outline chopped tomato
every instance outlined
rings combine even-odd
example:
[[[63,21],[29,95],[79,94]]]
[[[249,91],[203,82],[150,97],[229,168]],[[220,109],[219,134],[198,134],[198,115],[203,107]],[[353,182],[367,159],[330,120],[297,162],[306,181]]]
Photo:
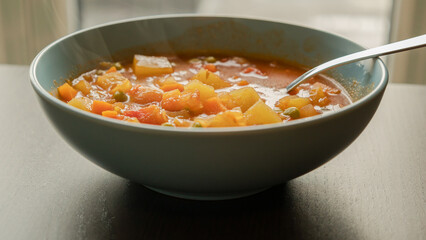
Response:
[[[148,87],[141,85],[136,85],[130,89],[129,94],[131,98],[132,101],[140,104],[144,104],[154,102],[161,102],[163,93],[161,91],[154,88]]]
[[[139,122],[144,123],[157,125],[161,125],[163,123],[168,121],[168,118],[166,114],[156,105],[151,105],[149,106],[135,111],[133,110],[123,111],[123,115],[127,116],[128,117],[133,117],[137,118]]]
[[[161,105],[163,109],[170,111],[179,111],[183,109],[184,107],[184,105],[181,100],[180,95],[181,95],[179,90],[177,89],[170,91],[163,94],[163,98],[161,102]]]
[[[203,102],[204,112],[209,115],[212,114],[216,114],[220,112],[226,111],[227,109],[217,97],[212,97]]]

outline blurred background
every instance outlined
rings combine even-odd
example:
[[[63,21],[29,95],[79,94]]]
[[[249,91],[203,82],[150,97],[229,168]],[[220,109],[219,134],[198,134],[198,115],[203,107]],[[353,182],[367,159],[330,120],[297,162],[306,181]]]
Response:
[[[295,1],[287,0],[0,0],[0,64],[13,64],[28,65],[39,51],[51,42],[67,34],[77,30],[116,20],[141,16],[180,13],[221,14],[255,17],[260,17],[302,25],[338,34],[354,41],[367,48],[373,47],[426,33],[426,0],[299,0]],[[384,58],[391,74],[391,81],[403,83],[419,83],[426,84],[426,49],[419,49],[408,52],[395,54]]]

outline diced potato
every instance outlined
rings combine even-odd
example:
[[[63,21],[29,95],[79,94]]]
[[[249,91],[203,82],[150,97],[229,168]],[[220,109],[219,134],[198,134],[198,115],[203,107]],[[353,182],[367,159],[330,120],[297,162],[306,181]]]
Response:
[[[91,87],[90,83],[83,79],[84,80],[81,80],[73,86],[74,88],[75,89],[83,93],[84,95],[88,95],[90,93]]]
[[[201,101],[204,101],[212,97],[216,96],[216,94],[213,87],[202,83],[201,81],[197,80],[193,80],[188,83],[188,84],[184,86],[184,92],[193,92],[196,90],[198,90],[200,94],[200,97]]]
[[[120,73],[118,72],[110,72],[112,73],[107,73],[102,75],[98,77],[95,83],[99,86],[105,90],[108,90],[113,89],[118,85],[124,83],[122,82],[130,81]]]
[[[247,124],[250,125],[257,125],[264,124],[277,123],[282,122],[282,120],[278,114],[261,100],[258,100],[255,104],[248,109],[244,114],[247,120]]]
[[[173,121],[173,124],[177,127],[189,127],[193,125],[193,121],[188,120],[184,119],[175,118]]]
[[[110,94],[111,92],[112,94],[116,92],[116,91],[120,91],[124,93],[128,92],[132,87],[132,86],[131,82],[127,79],[122,82],[118,84],[113,88],[110,90]]]
[[[233,99],[237,106],[241,108],[242,112],[244,112],[260,99],[260,97],[256,91],[251,87],[245,87],[243,88],[234,90],[229,93]]]
[[[219,99],[222,103],[227,109],[233,109],[237,107],[239,107],[238,106],[234,99],[229,93],[225,92],[220,92],[222,93],[218,93],[218,97]]]
[[[316,111],[312,104],[309,104],[299,109],[300,114],[300,118],[310,117],[311,116],[317,115],[320,113]]]
[[[179,111],[183,109],[184,108],[184,104],[183,104],[180,96],[181,94],[179,90],[177,89],[164,93],[162,99],[161,104],[162,108],[168,111]]]
[[[227,87],[231,86],[231,84],[222,79],[217,75],[205,69],[201,69],[198,73],[191,78],[191,79],[195,80],[195,79],[200,81],[203,83],[211,86],[215,88],[213,89],[218,89]]]
[[[163,94],[162,91],[151,87],[147,87],[142,85],[137,85],[130,89],[129,94],[131,101],[141,104],[144,104],[154,102],[160,102],[162,99]]]
[[[202,113],[203,107],[202,100],[201,102],[200,94],[199,90],[196,89],[192,92],[183,92],[181,95],[181,101],[184,106],[184,109],[196,114]]]
[[[77,94],[79,92],[72,87],[72,86],[67,83],[65,83],[59,87],[58,88],[58,94],[60,98],[61,99],[67,102],[74,98]]]
[[[134,117],[127,117],[123,119],[125,120],[125,121],[133,123],[140,123],[138,119]]]
[[[291,95],[280,99],[276,104],[276,106],[283,110],[284,110],[290,107],[295,107],[299,109],[306,105],[311,104],[311,101],[307,98],[302,98],[297,96]]]
[[[185,109],[178,111],[166,111],[166,114],[170,117],[185,119],[189,119],[191,116],[191,114],[189,110]]]
[[[315,82],[312,86],[312,90],[313,89],[320,87],[321,87],[326,94],[339,94],[341,91],[340,90],[329,86],[325,84],[319,82]]]
[[[88,98],[84,97],[76,97],[78,98],[74,98],[67,103],[67,104],[85,111],[91,111],[92,100]]]
[[[324,91],[323,87],[321,86],[317,86],[310,90],[310,99],[313,104],[316,105],[323,107],[329,104],[330,102],[330,101],[327,96],[327,95]]]
[[[203,126],[201,127],[228,127],[243,126],[247,126],[246,119],[241,111],[231,110],[227,110],[229,111],[222,112],[209,119],[198,118],[193,121],[198,122]]]
[[[148,56],[140,55],[136,55],[134,56],[133,65],[134,73],[138,76],[151,76],[165,74],[173,73],[173,69],[172,66],[166,57]]]

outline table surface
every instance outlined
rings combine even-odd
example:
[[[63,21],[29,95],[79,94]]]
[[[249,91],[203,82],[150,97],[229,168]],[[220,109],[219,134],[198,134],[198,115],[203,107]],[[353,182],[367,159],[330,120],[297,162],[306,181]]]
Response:
[[[0,65],[3,100],[0,105],[0,239],[196,239],[282,239],[288,237],[300,239],[426,239],[426,86],[389,84],[379,109],[371,122],[357,140],[343,152],[325,165],[305,175],[286,183],[250,197],[224,201],[192,201],[165,196],[114,175],[89,162],[68,146],[53,128],[45,116],[29,83],[27,66]]]

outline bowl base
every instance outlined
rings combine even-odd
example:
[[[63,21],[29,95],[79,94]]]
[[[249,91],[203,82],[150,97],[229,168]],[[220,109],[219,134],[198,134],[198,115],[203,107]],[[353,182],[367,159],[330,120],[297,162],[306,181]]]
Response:
[[[166,190],[148,186],[144,185],[147,188],[159,193],[170,196],[180,198],[191,200],[203,200],[205,201],[224,200],[240,198],[256,194],[270,188],[271,187],[261,188],[263,189],[252,190],[237,192],[215,193],[201,193],[183,192]]]

